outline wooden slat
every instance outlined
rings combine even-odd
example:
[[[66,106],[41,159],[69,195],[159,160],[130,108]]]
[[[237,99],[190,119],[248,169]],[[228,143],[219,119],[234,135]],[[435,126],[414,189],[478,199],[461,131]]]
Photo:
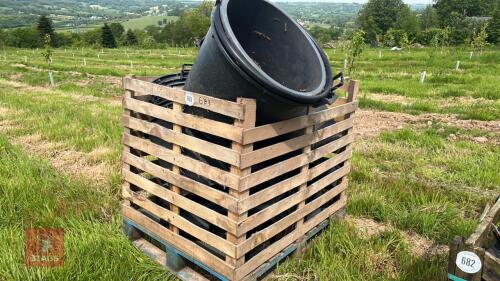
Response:
[[[137,195],[132,191],[128,191],[132,194],[130,201],[134,204],[148,211],[155,216],[165,220],[175,227],[184,231],[215,248],[228,255],[235,257],[236,253],[236,250],[234,245],[226,240],[194,224],[181,216],[177,213],[159,206],[148,199]]]
[[[350,171],[350,165],[349,163],[345,163],[345,165],[341,168],[327,175],[308,187],[307,191],[307,195],[306,197],[308,198],[312,196],[332,183],[346,176]]]
[[[148,82],[152,82],[160,77],[153,76],[155,77],[151,76],[140,76],[142,77],[138,77],[135,79]]]
[[[451,242],[449,246],[449,254],[448,269],[448,273],[453,274],[454,276],[456,269],[456,257],[459,251],[463,244],[463,238],[458,236],[455,236],[453,240]]]
[[[242,266],[236,269],[235,279],[240,279],[244,277],[260,266],[260,265],[268,260],[294,242],[310,230],[326,219],[342,207],[344,207],[346,202],[344,197],[337,202],[328,208],[324,210],[313,218],[305,223],[302,229],[297,229],[292,232],[278,241],[274,243],[263,251],[258,254],[248,261]]]
[[[314,185],[313,188],[308,187],[307,189],[304,189],[270,206],[265,209],[258,212],[254,214],[250,217],[240,223],[238,231],[241,233],[246,233],[256,227],[274,217],[278,214],[298,204],[303,200],[310,197],[326,186],[326,181],[324,181],[320,184]],[[329,175],[330,184],[340,179],[346,175],[349,171],[349,167],[344,167]],[[347,186],[347,183],[344,184]]]
[[[349,149],[337,155],[336,155],[311,169],[309,172],[308,180],[311,180],[340,164],[345,161],[349,160],[351,158],[352,154],[352,149]]]
[[[500,200],[498,200],[489,211],[487,215],[485,216],[483,220],[476,229],[474,233],[466,240],[465,244],[471,246],[482,247],[486,246],[483,244],[487,241],[492,229],[491,224],[500,221]]]
[[[250,99],[238,98],[238,102],[245,105],[245,113],[244,120],[235,120],[235,126],[245,129],[254,127],[256,122],[256,101]],[[243,145],[233,141],[232,146],[239,154],[251,152],[253,149],[253,144],[249,144]],[[231,166],[231,172],[240,178],[251,173],[251,168],[242,169],[238,166]],[[240,202],[249,196],[249,191],[242,191],[239,186],[238,191],[230,191],[232,195],[236,197],[239,203]],[[229,212],[228,217],[239,222],[247,217],[247,212]],[[236,235],[228,234],[227,239],[232,242],[235,246],[245,240],[245,235]],[[236,259],[230,258],[226,259],[229,263],[236,267],[243,265],[245,261],[245,258],[240,256]]]
[[[265,168],[249,175],[241,178],[241,189],[246,190],[286,173],[296,169],[304,165],[309,162],[313,162],[349,144],[354,140],[354,136],[351,134],[320,147],[308,153],[299,155],[284,161]]]
[[[147,115],[185,127],[197,130],[224,138],[241,143],[243,136],[243,129],[228,124],[194,115],[181,112],[176,112],[170,109],[135,99],[125,98],[123,104],[124,108],[129,110]]]
[[[131,90],[140,94],[156,96],[185,105],[186,105],[186,91],[180,89],[167,87],[139,80],[140,79],[124,78],[124,85],[125,89]],[[194,98],[194,104],[193,106],[201,108],[227,116],[239,119],[243,119],[244,109],[243,105],[233,102],[220,99],[205,95],[195,93],[191,93]]]
[[[310,163],[308,163],[304,165],[300,168],[301,173],[305,173],[309,176],[309,167]],[[307,180],[301,184],[299,188],[299,192],[302,192],[306,190],[308,185]],[[299,229],[302,228],[304,221],[304,217],[303,217],[297,221],[295,227]],[[306,154],[310,153],[312,149],[311,144],[309,144],[309,145],[303,148],[302,153]],[[302,202],[300,202],[297,208],[302,209],[305,205],[307,197],[303,197],[303,198]],[[310,125],[312,126],[306,128],[305,131],[306,134],[311,134],[314,130],[314,126]],[[310,106],[308,110],[309,114],[310,113],[314,110],[312,106]]]
[[[235,175],[189,157],[179,154],[174,156],[173,151],[159,145],[155,144],[150,141],[127,134],[125,134],[123,138],[123,144],[133,148],[147,153],[170,163],[177,165],[182,168],[216,182],[222,185],[233,189],[237,189],[239,180],[237,176]]]
[[[123,158],[124,162],[139,169],[163,180],[173,185],[197,195],[210,201],[222,207],[232,211],[236,211],[238,203],[236,199],[227,193],[217,190],[203,184],[164,168],[144,159],[129,153],[124,153]]]
[[[172,152],[174,155],[174,157],[181,155],[181,147],[177,144],[174,143],[172,146]],[[177,165],[173,164],[172,167],[172,173],[175,178],[176,174],[180,178],[181,170]],[[182,105],[177,102],[173,102],[173,111],[177,113],[182,112]],[[173,129],[171,130],[177,134],[182,134],[182,127],[177,124],[173,124]],[[179,207],[171,203],[169,207],[171,211],[175,214],[180,214],[180,210]],[[181,189],[175,184],[170,184],[170,188],[174,193],[181,194]],[[175,233],[179,233],[179,230],[175,224],[171,222],[170,229]]]
[[[347,183],[342,183],[321,196],[312,201],[298,209],[292,213],[281,219],[270,226],[260,231],[255,233],[248,239],[243,243],[237,246],[237,257],[245,254],[257,246],[271,238],[291,225],[296,222],[302,219],[309,214],[313,212],[327,202],[342,192],[346,190],[347,186]]]
[[[491,252],[487,251],[486,251],[484,256],[484,260],[483,273],[482,278],[486,281],[496,281],[500,280],[500,258],[495,257]]]
[[[300,174],[294,176],[275,184],[256,193],[252,195],[245,199],[241,200],[239,204],[238,203],[239,212],[246,212],[252,208],[260,205],[285,193],[307,182],[309,172],[305,171]]]
[[[344,147],[348,148],[347,147],[351,145],[355,138],[353,134],[351,133],[350,133],[340,138],[339,139],[327,144],[313,150],[311,155],[310,158],[310,162],[313,162],[317,160],[326,156],[326,155],[336,151]]]
[[[208,208],[171,191],[141,176],[128,171],[123,171],[124,180],[160,198],[194,214],[223,229],[231,233],[237,234],[237,223],[231,220],[227,217]],[[124,190],[124,199],[128,200],[131,196],[129,190]]]
[[[212,268],[216,271],[226,276],[232,276],[235,268],[223,261],[217,258],[209,252],[191,241],[175,233],[160,225],[151,219],[130,207],[122,204],[122,211],[125,218],[129,219],[138,225],[149,231],[156,236],[168,243],[170,243],[193,258],[206,265]]]
[[[305,128],[311,126],[319,124],[340,116],[350,113],[356,110],[358,106],[357,102],[352,102],[350,103],[331,108],[315,113],[287,120],[250,129],[244,131],[243,144],[255,143],[256,142],[268,139]]]
[[[183,134],[175,132],[174,131],[163,127],[159,125],[135,118],[124,116],[123,119],[123,123],[125,127],[151,135],[160,138],[166,142],[170,142],[210,157],[233,165],[237,165],[240,163],[239,154],[235,151],[228,148]]]
[[[282,142],[245,154],[241,155],[241,167],[248,167],[274,158],[287,153],[303,148],[311,143],[315,143],[353,127],[354,122],[352,118],[348,119],[328,127],[309,134],[304,135]]]

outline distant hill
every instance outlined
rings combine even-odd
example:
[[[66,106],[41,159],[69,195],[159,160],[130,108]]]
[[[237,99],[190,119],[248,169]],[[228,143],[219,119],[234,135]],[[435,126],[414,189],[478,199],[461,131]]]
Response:
[[[165,19],[174,20],[186,9],[197,6],[201,1],[191,0],[182,1],[174,0],[88,0],[84,1],[64,0],[0,0],[0,28],[10,28],[34,25],[39,15],[48,15],[54,22],[56,29],[60,30],[81,31],[101,26],[103,22],[115,21],[124,23],[126,28],[141,29],[148,25],[157,25],[159,21]],[[342,26],[353,21],[362,5],[358,4],[334,3],[324,3],[301,1],[272,1],[292,15],[295,19],[308,24],[324,26]]]
[[[181,14],[184,9],[196,6],[200,1],[182,1],[166,0],[160,2],[156,0],[89,0],[85,1],[63,0],[0,0],[0,28],[10,28],[34,25],[39,15],[48,15],[54,21],[56,28],[60,28],[64,29],[82,27],[99,24],[106,21],[124,21],[128,19],[139,18],[145,16],[177,16]]]

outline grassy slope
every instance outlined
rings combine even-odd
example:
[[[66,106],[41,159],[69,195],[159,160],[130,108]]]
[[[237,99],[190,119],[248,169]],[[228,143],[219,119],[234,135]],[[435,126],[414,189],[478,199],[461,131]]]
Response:
[[[93,50],[57,50],[54,61],[57,90],[46,90],[47,80],[46,65],[39,55],[28,50],[8,50],[6,62],[0,61],[0,109],[7,113],[0,115],[0,121],[13,122],[17,127],[0,133],[0,240],[8,242],[0,244],[0,280],[56,280],[77,278],[87,280],[159,280],[169,275],[132,248],[121,233],[119,208],[120,184],[118,179],[120,144],[120,105],[114,100],[122,93],[118,86],[109,83],[110,77],[86,75],[103,75],[120,77],[130,72],[148,76],[161,75],[194,58],[193,50],[182,50],[183,56],[174,55],[175,49],[144,51],[122,49],[99,55]],[[476,144],[466,140],[447,141],[449,133],[476,136],[484,133],[455,128],[445,124],[436,124],[428,128],[387,132],[376,138],[360,140],[353,161],[348,211],[351,215],[371,218],[396,227],[371,237],[365,237],[349,223],[336,223],[316,241],[304,259],[293,259],[280,266],[279,276],[316,276],[323,280],[443,280],[446,268],[446,256],[419,257],[412,254],[410,245],[401,234],[405,232],[416,233],[436,243],[447,243],[453,235],[469,235],[484,204],[492,198],[487,191],[499,192],[500,181],[497,161],[500,151],[494,144]],[[428,112],[460,113],[480,119],[498,119],[498,83],[484,83],[495,79],[498,66],[490,62],[499,52],[489,51],[474,60],[464,73],[456,73],[443,63],[444,57],[434,64],[430,81],[423,85],[418,82],[418,72],[426,55],[422,50],[416,51],[414,61],[407,63],[412,54],[387,53],[379,60],[377,50],[369,50],[360,63],[357,76],[363,83],[363,106],[386,109],[386,104],[370,99],[370,93],[376,93],[422,99],[425,106],[418,106],[418,110],[388,104],[391,110],[411,113]],[[37,134],[48,142],[60,142],[66,147],[85,153],[105,147],[110,152],[93,161],[111,163],[115,171],[110,174],[109,186],[105,188],[87,179],[68,177],[50,167],[47,160],[23,152],[21,148],[11,144],[17,137]],[[25,226],[63,226],[66,231],[66,267],[57,270],[25,269],[22,263],[22,234]],[[487,104],[479,115],[471,108],[453,109],[454,99],[442,94],[457,85],[457,79],[466,79],[464,97],[483,97]],[[450,101],[451,109],[432,104],[434,98]],[[433,83],[432,77],[451,78]],[[24,56],[28,56],[28,67],[22,66]],[[81,66],[84,55],[88,66]],[[130,59],[135,66],[131,70]]]

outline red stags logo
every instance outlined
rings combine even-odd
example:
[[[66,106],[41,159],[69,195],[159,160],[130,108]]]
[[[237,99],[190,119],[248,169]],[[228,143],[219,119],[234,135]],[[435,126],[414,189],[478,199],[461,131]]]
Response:
[[[32,228],[30,229],[26,229],[25,234],[25,265],[32,267],[56,267],[64,265],[64,229],[42,228]]]

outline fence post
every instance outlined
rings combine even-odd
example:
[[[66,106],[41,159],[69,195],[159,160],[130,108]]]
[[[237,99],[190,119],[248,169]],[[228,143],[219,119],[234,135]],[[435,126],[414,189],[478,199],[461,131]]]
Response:
[[[425,71],[423,71],[420,75],[420,83],[424,83],[425,81],[426,76],[427,72]]]

